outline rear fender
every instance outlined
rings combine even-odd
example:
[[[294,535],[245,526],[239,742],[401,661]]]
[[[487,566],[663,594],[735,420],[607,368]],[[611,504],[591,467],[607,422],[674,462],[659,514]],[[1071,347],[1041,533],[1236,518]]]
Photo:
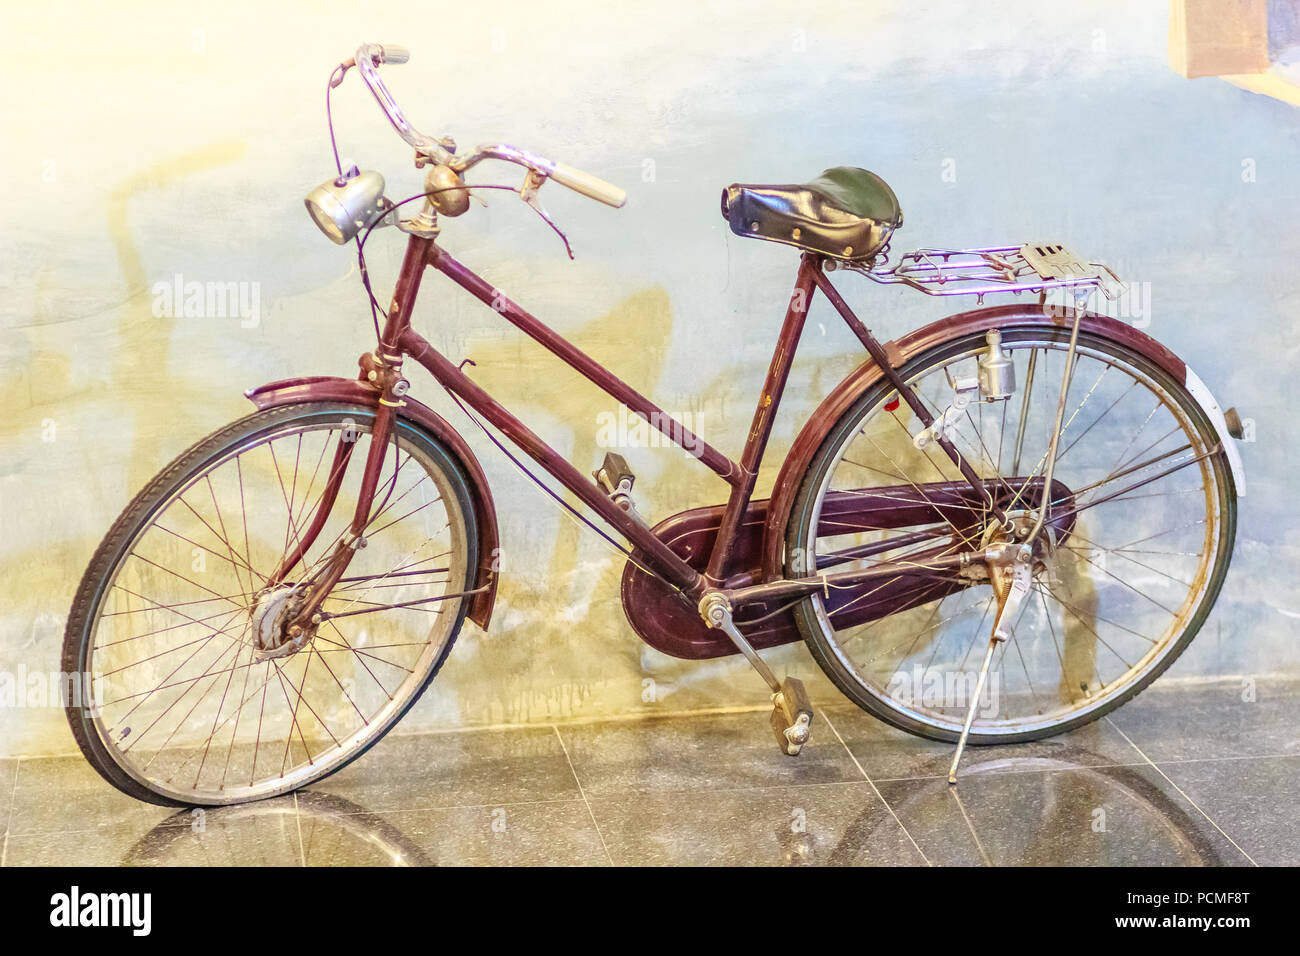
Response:
[[[398,411],[399,417],[432,436],[455,458],[466,476],[477,520],[479,562],[474,587],[488,588],[473,597],[466,615],[486,631],[496,597],[497,584],[496,563],[499,545],[498,529],[494,501],[486,478],[474,454],[460,434],[436,412],[407,395]],[[304,402],[346,402],[377,409],[380,392],[362,381],[339,377],[313,376],[276,381],[248,390],[244,394],[259,410]]]
[[[805,472],[834,425],[861,395],[884,377],[882,371],[869,359],[838,384],[809,418],[782,464],[767,508],[763,539],[762,579],[777,580],[784,576],[784,546],[791,511]],[[1220,437],[1239,494],[1244,494],[1244,475],[1240,455],[1221,410],[1205,386],[1174,353],[1137,328],[1108,316],[1086,313],[1081,319],[1080,329],[1124,344],[1170,375],[1177,382],[1186,386]],[[1066,322],[1059,311],[1038,306],[1010,305],[972,310],[939,320],[884,345],[892,365],[897,369],[924,352],[956,336],[996,328],[1035,326],[1063,326]]]

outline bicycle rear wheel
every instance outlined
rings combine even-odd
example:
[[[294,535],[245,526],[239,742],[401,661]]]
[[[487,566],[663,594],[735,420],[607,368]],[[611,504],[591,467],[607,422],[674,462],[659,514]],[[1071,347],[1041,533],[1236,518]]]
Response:
[[[372,409],[340,403],[310,403],[263,410],[234,423],[188,450],[156,477],[126,508],[97,550],[76,594],[65,635],[63,669],[80,677],[78,691],[65,710],[83,754],[112,785],[142,800],[169,805],[224,805],[275,796],[326,777],[366,751],[414,704],[448,655],[462,624],[477,562],[475,517],[465,478],[451,456],[431,437],[405,422],[395,423],[364,535],[365,541],[321,608],[322,621],[299,647],[276,658],[257,645],[258,629],[277,617],[303,581],[325,565],[350,525],[371,440]],[[298,546],[319,509],[329,514],[317,538],[283,582],[272,580],[285,555]],[[332,509],[325,490],[333,473],[342,475]]]
[[[1035,568],[1033,589],[1013,624],[1013,636],[996,651],[969,741],[977,745],[1045,738],[1096,719],[1138,693],[1168,667],[1193,638],[1214,603],[1228,568],[1235,531],[1237,493],[1217,435],[1184,385],[1123,344],[1085,331],[1080,334],[1052,488],[1053,514],[1075,514]],[[997,611],[992,587],[954,574],[930,577],[897,612],[884,617],[863,612],[864,604],[891,581],[850,595],[816,594],[796,607],[797,622],[818,664],[847,696],[867,711],[911,733],[951,742],[958,738]],[[786,543],[788,574],[797,576],[978,549],[992,517],[971,501],[964,512],[947,498],[928,528],[846,529],[835,510],[857,495],[881,492],[928,503],[947,482],[963,483],[957,469],[936,444],[919,451],[912,442],[922,425],[887,382],[871,387],[833,428],[807,471],[794,506]],[[1019,390],[1006,402],[971,404],[957,427],[954,443],[1013,517],[1028,525],[1043,493],[1041,479],[1065,366],[1069,330],[1031,326],[1003,329],[1003,346],[1015,364]],[[982,332],[972,332],[936,346],[909,362],[902,374],[936,418],[953,399],[953,382],[973,376],[986,345]]]

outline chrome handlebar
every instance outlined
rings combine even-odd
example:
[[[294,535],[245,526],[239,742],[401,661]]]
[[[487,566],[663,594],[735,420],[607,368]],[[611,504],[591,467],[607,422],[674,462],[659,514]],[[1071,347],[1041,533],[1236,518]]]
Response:
[[[386,63],[398,64],[408,62],[410,53],[406,48],[394,45],[364,44],[357,49],[353,62],[364,82],[399,135],[416,150],[439,163],[449,164],[453,155],[441,142],[418,131],[407,121],[396,101],[380,77],[378,71],[379,65]]]
[[[342,66],[355,65],[364,82],[399,135],[419,153],[459,173],[466,171],[485,159],[497,159],[520,165],[588,197],[617,208],[624,204],[627,196],[622,189],[575,168],[506,144],[483,145],[464,155],[454,155],[454,145],[448,140],[435,139],[416,130],[405,117],[393,96],[379,76],[378,67],[383,64],[398,64],[408,62],[410,54],[406,48],[390,44],[363,44],[357,50],[353,61]]]

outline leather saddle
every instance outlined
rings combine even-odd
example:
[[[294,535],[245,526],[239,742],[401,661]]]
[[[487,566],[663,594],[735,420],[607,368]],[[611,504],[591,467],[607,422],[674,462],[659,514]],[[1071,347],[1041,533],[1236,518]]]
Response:
[[[810,183],[794,185],[731,184],[722,193],[722,214],[737,235],[782,243],[844,261],[870,260],[886,245],[893,231],[902,224],[902,214],[895,194],[884,180],[866,169],[843,166],[828,169]]]

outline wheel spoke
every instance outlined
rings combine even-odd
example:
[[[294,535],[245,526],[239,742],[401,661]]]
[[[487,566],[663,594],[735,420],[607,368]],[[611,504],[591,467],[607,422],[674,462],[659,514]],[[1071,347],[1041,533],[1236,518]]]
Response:
[[[96,730],[114,762],[155,792],[183,802],[230,803],[291,789],[336,768],[391,727],[447,650],[462,616],[453,609],[468,599],[467,527],[455,476],[423,439],[395,429],[392,455],[385,450],[365,531],[367,548],[358,550],[334,590],[324,596],[319,623],[293,641],[285,631],[294,600],[302,600],[315,572],[334,555],[355,511],[362,449],[341,442],[366,439],[368,422],[343,411],[296,420],[274,413],[285,420],[219,449],[198,445],[177,491],[139,510],[149,516],[127,534],[127,544],[102,585],[103,600],[87,630],[87,670],[95,675]],[[350,612],[365,626],[346,634],[330,617]],[[297,547],[302,563],[291,575],[272,577]],[[320,528],[313,543],[304,538],[309,525]]]
[[[1073,366],[1065,362],[1066,336],[1057,330],[1004,331],[1003,343],[1025,376],[1018,396],[991,410],[983,401],[966,406],[953,436],[953,445],[995,496],[982,504],[972,494],[966,514],[936,501],[926,486],[962,480],[942,460],[913,445],[906,408],[892,388],[882,387],[831,431],[843,437],[812,463],[823,505],[833,495],[862,495],[861,518],[846,506],[807,508],[795,547],[809,541],[813,570],[859,568],[913,558],[921,566],[938,551],[972,553],[970,567],[936,576],[936,592],[913,591],[904,574],[875,580],[829,603],[820,595],[798,605],[825,657],[850,664],[857,700],[911,728],[918,721],[955,740],[966,708],[913,691],[911,701],[888,683],[893,675],[917,672],[949,680],[966,673],[987,640],[997,602],[982,572],[984,549],[994,542],[1017,542],[1038,508],[1050,508],[1054,538],[1035,551],[1033,590],[992,661],[1000,698],[997,715],[978,715],[972,732],[990,742],[1002,735],[1038,736],[1106,711],[1140,680],[1147,680],[1172,658],[1197,607],[1217,593],[1225,563],[1220,546],[1225,493],[1219,439],[1196,422],[1194,403],[1180,381],[1151,373],[1148,361],[1084,334]],[[914,359],[909,383],[934,418],[951,402],[956,380],[970,379],[986,343],[973,333],[960,350],[936,345],[934,360]],[[884,488],[900,509],[928,507],[943,523],[899,528],[871,518],[870,503]],[[1051,489],[1041,488],[1060,388],[1067,366],[1072,370]],[[1016,526],[993,526],[990,506],[996,502]]]

